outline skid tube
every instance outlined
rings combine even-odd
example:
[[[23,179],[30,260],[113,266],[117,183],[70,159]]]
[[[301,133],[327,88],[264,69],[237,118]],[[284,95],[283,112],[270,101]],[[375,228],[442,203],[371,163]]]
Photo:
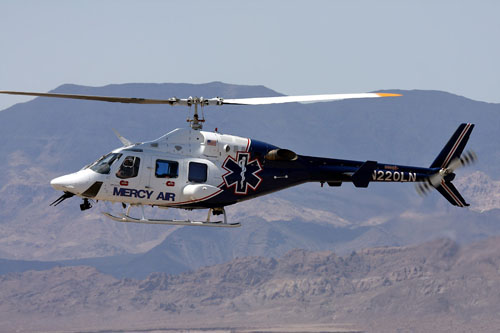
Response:
[[[210,221],[210,218],[212,211],[211,207],[208,212],[207,218],[205,221],[185,220],[163,219],[151,219],[145,218],[144,213],[144,209],[141,204],[142,218],[135,218],[129,215],[129,213],[131,206],[128,206],[127,213],[123,213],[118,216],[113,215],[107,212],[102,212],[105,216],[113,220],[118,222],[133,223],[152,224],[171,225],[194,226],[219,227],[239,227],[242,225],[239,223],[227,223],[226,213],[224,208],[222,208],[223,215],[224,217],[223,221]]]

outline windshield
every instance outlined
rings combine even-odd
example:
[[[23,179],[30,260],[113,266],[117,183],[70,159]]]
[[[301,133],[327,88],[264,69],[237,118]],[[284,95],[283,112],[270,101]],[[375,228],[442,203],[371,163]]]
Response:
[[[103,174],[109,174],[111,165],[122,156],[122,154],[116,153],[111,153],[104,156],[103,156],[95,162],[89,166],[90,169],[98,173]]]

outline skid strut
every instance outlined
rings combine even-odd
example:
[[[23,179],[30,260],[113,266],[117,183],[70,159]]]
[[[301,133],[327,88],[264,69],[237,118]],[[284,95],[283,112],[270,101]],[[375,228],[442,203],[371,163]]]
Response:
[[[196,226],[221,227],[239,227],[242,225],[239,223],[228,223],[227,221],[226,214],[224,208],[218,209],[219,212],[222,211],[223,217],[223,221],[212,221],[210,220],[213,210],[212,208],[209,209],[207,218],[205,221],[187,220],[163,219],[151,219],[145,218],[144,213],[144,208],[141,204],[141,211],[142,215],[141,218],[135,218],[129,215],[131,206],[130,204],[126,213],[122,213],[119,217],[111,214],[107,212],[102,212],[105,216],[117,222],[134,223],[152,224],[173,225]]]

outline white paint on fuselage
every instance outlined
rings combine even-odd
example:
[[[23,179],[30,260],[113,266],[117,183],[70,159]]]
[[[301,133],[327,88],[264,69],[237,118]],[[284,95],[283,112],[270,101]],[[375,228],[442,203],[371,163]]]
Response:
[[[133,204],[164,206],[173,206],[205,200],[216,195],[221,191],[219,187],[223,182],[222,176],[227,172],[221,166],[229,155],[235,158],[238,151],[247,151],[250,139],[213,132],[198,131],[190,129],[176,129],[155,140],[117,149],[112,152],[122,154],[120,158],[112,164],[109,174],[100,174],[87,168],[75,173],[56,178],[50,183],[55,189],[70,192],[80,196],[84,192],[97,181],[104,182],[97,196],[92,199]],[[127,156],[140,157],[140,165],[138,175],[132,178],[124,179],[117,178],[116,173]],[[159,178],[155,176],[155,167],[157,159],[179,162],[178,176],[174,178]],[[189,163],[194,162],[207,164],[207,182],[199,183],[190,181],[188,177]]]

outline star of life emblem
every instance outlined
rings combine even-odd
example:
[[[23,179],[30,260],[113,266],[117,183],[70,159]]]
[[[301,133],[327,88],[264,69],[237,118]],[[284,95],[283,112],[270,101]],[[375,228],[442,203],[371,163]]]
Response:
[[[262,168],[258,159],[251,160],[251,155],[247,152],[237,152],[236,159],[229,155],[222,166],[228,172],[222,177],[227,188],[234,187],[234,193],[243,195],[248,193],[248,189],[256,190],[262,181],[262,178],[257,175],[262,169]]]

